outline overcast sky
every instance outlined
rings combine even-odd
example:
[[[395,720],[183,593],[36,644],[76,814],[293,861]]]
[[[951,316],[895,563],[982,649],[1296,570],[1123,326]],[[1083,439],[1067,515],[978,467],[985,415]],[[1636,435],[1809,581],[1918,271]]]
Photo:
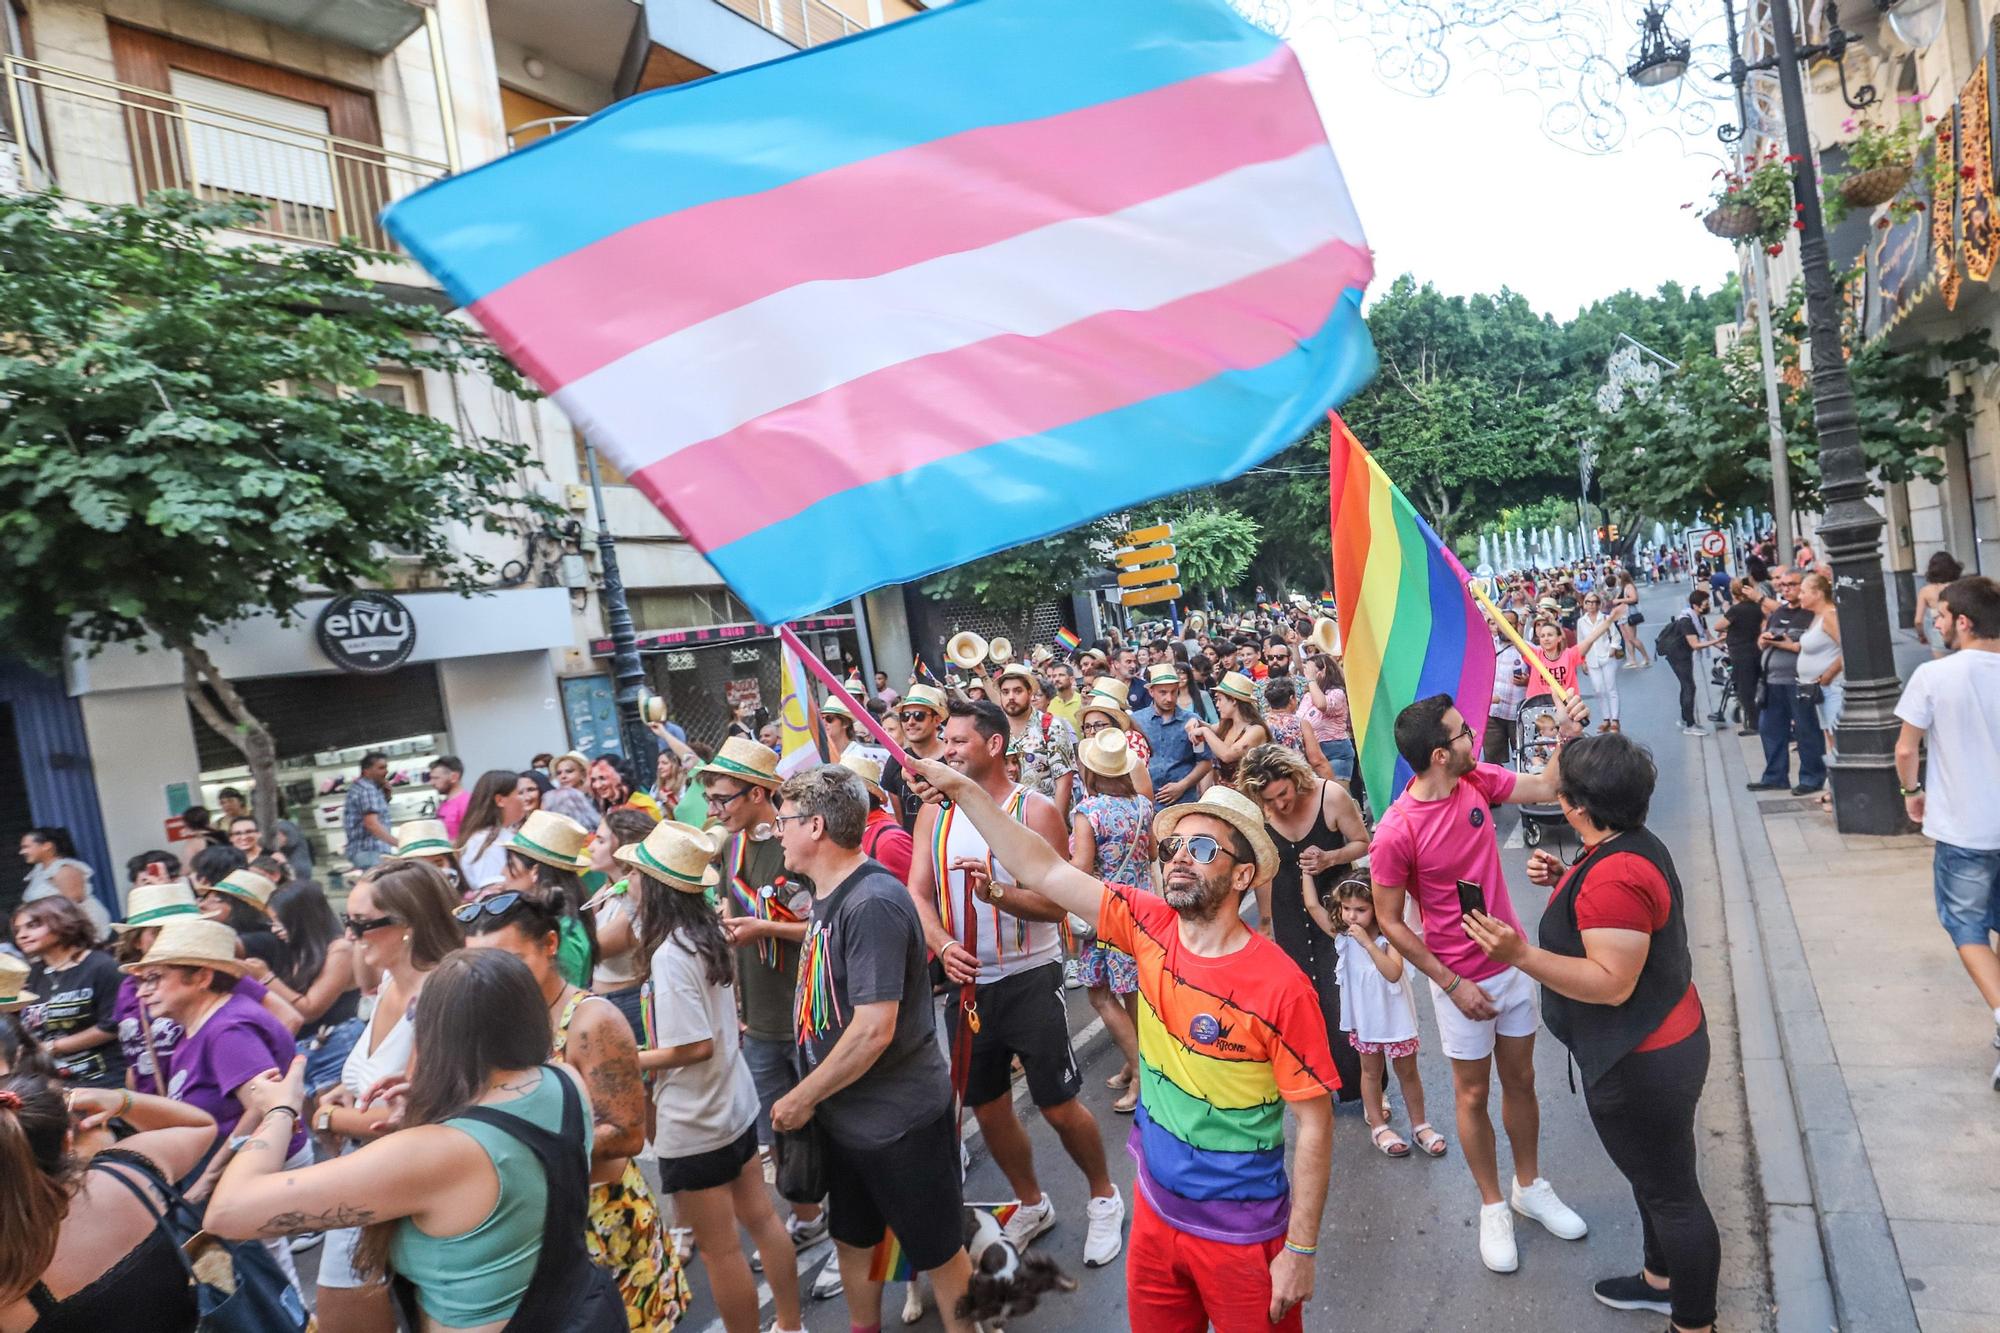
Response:
[[[1461,66],[1438,97],[1414,97],[1385,86],[1374,72],[1374,54],[1365,39],[1316,23],[1288,33],[1303,62],[1376,258],[1378,287],[1406,270],[1454,295],[1511,287],[1541,311],[1565,320],[1593,299],[1629,287],[1648,293],[1667,279],[1711,290],[1723,281],[1733,263],[1729,243],[1710,236],[1683,203],[1706,199],[1716,159],[1686,156],[1679,140],[1669,133],[1629,134],[1621,151],[1590,157],[1549,141],[1541,127],[1544,95],[1504,90],[1496,76]],[[1716,151],[1712,137],[1695,140],[1698,151]]]

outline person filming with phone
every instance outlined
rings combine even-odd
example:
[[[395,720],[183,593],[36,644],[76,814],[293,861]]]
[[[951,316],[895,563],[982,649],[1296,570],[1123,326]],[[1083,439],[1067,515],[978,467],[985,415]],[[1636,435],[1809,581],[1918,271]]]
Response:
[[[1519,970],[1488,956],[1466,932],[1465,917],[1480,912],[1520,930],[1502,873],[1492,805],[1554,802],[1560,781],[1559,761],[1552,757],[1543,772],[1523,775],[1479,760],[1479,736],[1446,693],[1417,700],[1398,715],[1393,731],[1398,751],[1416,775],[1383,816],[1372,843],[1370,872],[1375,915],[1392,948],[1429,980],[1443,1052],[1451,1061],[1459,1139],[1481,1197],[1479,1244],[1481,1261],[1493,1272],[1513,1272],[1519,1265],[1511,1212],[1532,1218],[1562,1240],[1582,1239],[1588,1227],[1539,1173],[1539,1117],[1532,1062],[1538,1017],[1535,982]],[[1501,1194],[1494,1129],[1488,1107],[1492,1070],[1498,1067],[1503,1113],[1516,1175],[1508,1195]],[[1562,706],[1564,736],[1579,735],[1589,716],[1581,698],[1572,693]],[[1404,921],[1406,898],[1414,894],[1424,927],[1420,935]]]
[[[1714,1323],[1720,1256],[1719,1231],[1702,1194],[1696,1162],[1695,1114],[1709,1064],[1710,1049],[1703,1008],[1694,986],[1683,895],[1670,852],[1644,825],[1657,776],[1651,756],[1620,734],[1571,741],[1561,751],[1556,800],[1584,848],[1573,866],[1540,849],[1528,859],[1527,878],[1554,891],[1538,923],[1539,947],[1529,944],[1516,924],[1479,910],[1468,914],[1464,929],[1487,957],[1541,983],[1543,1018],[1553,1035],[1569,1049],[1582,1076],[1587,1111],[1612,1162],[1630,1183],[1642,1217],[1642,1271],[1597,1281],[1594,1296],[1610,1308],[1668,1314],[1678,1333],[1706,1333]]]

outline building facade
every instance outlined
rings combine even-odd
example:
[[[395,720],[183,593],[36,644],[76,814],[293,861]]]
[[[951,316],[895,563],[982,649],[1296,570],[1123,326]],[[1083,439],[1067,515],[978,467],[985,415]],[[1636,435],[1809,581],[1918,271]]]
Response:
[[[906,0],[257,0],[0,0],[0,190],[59,188],[79,201],[134,202],[163,187],[262,207],[254,238],[312,247],[347,236],[394,253],[377,217],[395,198],[551,135],[623,98],[791,54],[917,12]],[[372,747],[390,752],[396,819],[421,815],[429,801],[421,770],[435,753],[458,753],[469,769],[524,766],[537,751],[616,748],[600,723],[608,682],[599,642],[605,633],[584,441],[552,402],[518,403],[488,384],[387,368],[374,391],[473,433],[529,443],[541,468],[525,480],[573,520],[514,538],[465,531],[459,541],[505,571],[504,582],[474,599],[429,589],[417,568],[391,586],[414,642],[393,670],[359,669],[326,649],[327,600],[309,602],[291,626],[259,617],[203,643],[275,734],[289,815],[307,828],[330,868],[342,863],[338,805],[360,755]],[[0,823],[71,825],[107,888],[127,856],[162,844],[178,811],[248,777],[236,752],[191,711],[174,657],[138,646],[88,652],[76,645],[61,686],[27,672],[8,679],[0,767]],[[679,680],[730,688],[731,673],[684,665],[687,652],[737,652],[768,639],[705,561],[638,492],[605,469],[606,512],[657,692],[704,725],[715,704]],[[822,625],[841,662],[861,660],[856,608],[832,608]],[[370,268],[374,281],[442,299],[430,275],[400,257]],[[909,651],[898,597],[878,598],[885,662]],[[720,741],[720,727],[694,726],[696,740]]]

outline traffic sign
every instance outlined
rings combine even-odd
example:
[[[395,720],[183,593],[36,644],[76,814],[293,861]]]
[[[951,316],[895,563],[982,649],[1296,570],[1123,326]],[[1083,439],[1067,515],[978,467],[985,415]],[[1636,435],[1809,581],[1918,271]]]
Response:
[[[1126,532],[1121,539],[1126,547],[1135,547],[1170,540],[1173,534],[1173,524],[1166,523]]]
[[[1182,590],[1178,583],[1170,583],[1162,585],[1123,590],[1120,594],[1121,604],[1127,608],[1174,600],[1182,596]]]
[[[1176,559],[1177,549],[1173,544],[1159,544],[1145,547],[1141,549],[1127,549],[1116,552],[1114,559],[1118,566],[1128,568],[1158,562],[1168,562]]]
[[[1167,564],[1120,572],[1117,576],[1117,583],[1122,588],[1132,588],[1164,582],[1171,582],[1177,578],[1178,570],[1177,564]]]

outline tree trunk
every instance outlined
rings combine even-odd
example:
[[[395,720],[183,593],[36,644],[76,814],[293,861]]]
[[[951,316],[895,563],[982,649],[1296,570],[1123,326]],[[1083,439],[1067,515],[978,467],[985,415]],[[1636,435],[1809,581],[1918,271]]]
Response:
[[[268,729],[252,714],[238,692],[205,651],[190,640],[169,640],[166,645],[179,653],[184,664],[183,691],[191,706],[213,732],[230,742],[244,757],[253,775],[252,812],[260,828],[268,833],[280,816],[275,743]]]

